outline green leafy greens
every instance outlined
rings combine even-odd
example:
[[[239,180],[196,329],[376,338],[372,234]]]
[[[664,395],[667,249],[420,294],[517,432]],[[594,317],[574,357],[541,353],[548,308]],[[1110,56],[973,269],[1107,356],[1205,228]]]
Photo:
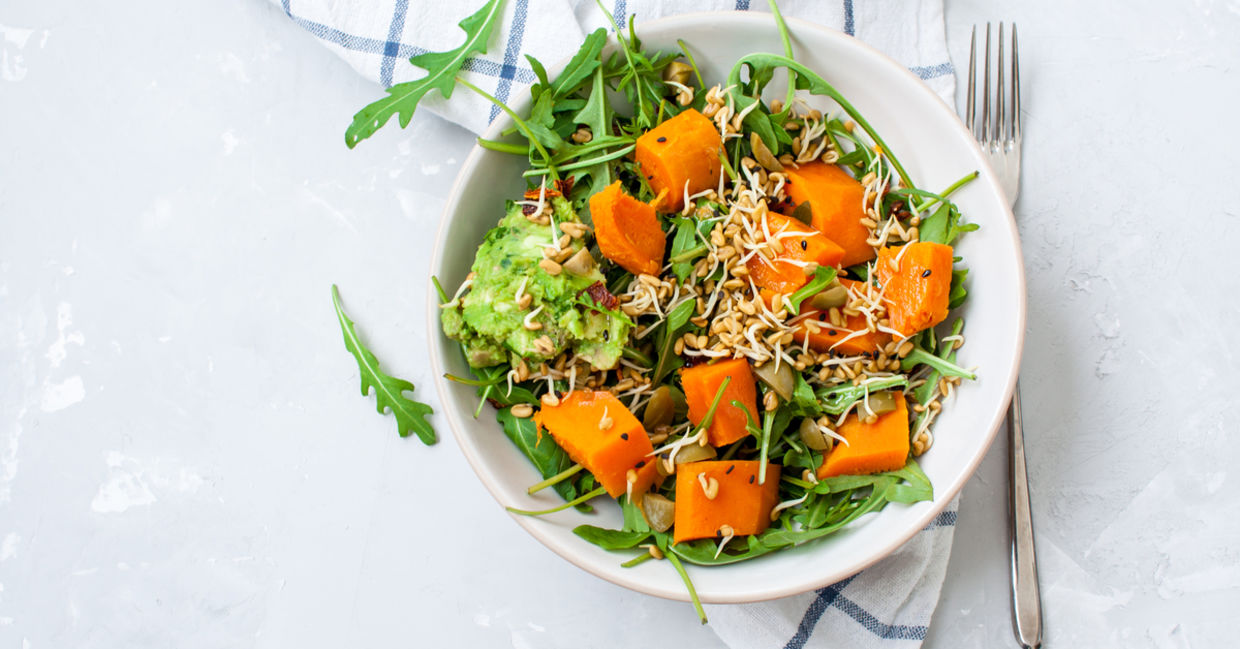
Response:
[[[501,13],[504,0],[489,0],[483,7],[473,14],[460,21],[459,25],[466,34],[466,40],[458,48],[444,52],[428,52],[409,58],[410,63],[426,70],[428,75],[416,80],[395,85],[387,89],[388,96],[369,104],[356,114],[345,135],[345,142],[349,148],[353,148],[362,140],[370,137],[392,117],[396,115],[402,128],[408,125],[421,99],[432,90],[438,90],[445,99],[450,98],[455,86],[457,75],[470,55],[486,52],[487,43]]]
[[[406,437],[415,433],[424,444],[431,445],[437,441],[436,433],[427,418],[434,410],[428,405],[405,397],[404,392],[414,392],[415,386],[408,381],[391,376],[381,371],[377,357],[364,346],[357,334],[354,324],[347,316],[342,306],[337,286],[333,284],[331,289],[334,308],[343,334],[346,349],[354,356],[358,364],[362,395],[367,396],[373,389],[376,399],[376,409],[381,414],[391,411],[397,422],[399,436]]]

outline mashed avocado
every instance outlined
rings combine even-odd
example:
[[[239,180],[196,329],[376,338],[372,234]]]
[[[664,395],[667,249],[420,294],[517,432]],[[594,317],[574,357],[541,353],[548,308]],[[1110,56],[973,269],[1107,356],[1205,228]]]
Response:
[[[579,299],[590,301],[582,292],[593,284],[605,280],[596,265],[583,277],[565,271],[553,276],[538,265],[543,259],[543,249],[554,242],[551,226],[534,223],[523,215],[521,205],[510,203],[505,217],[486,236],[473,263],[474,281],[457,306],[442,309],[441,318],[445,334],[462,343],[468,363],[474,367],[486,367],[524,359],[530,366],[549,360],[570,349],[598,370],[615,368],[628,338],[630,326],[625,320],[594,311],[577,303]],[[581,222],[570,204],[560,196],[551,199],[555,223]],[[524,292],[533,298],[526,310],[518,306],[516,296],[524,281]],[[536,310],[538,314],[531,320],[543,326],[531,331],[524,326],[525,317]],[[552,352],[546,355],[537,342],[544,335],[550,340]],[[570,244],[575,254],[585,246],[583,239],[575,239]]]

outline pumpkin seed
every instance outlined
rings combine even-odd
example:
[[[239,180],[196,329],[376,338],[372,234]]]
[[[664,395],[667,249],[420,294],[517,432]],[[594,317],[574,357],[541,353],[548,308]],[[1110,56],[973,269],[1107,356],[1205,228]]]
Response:
[[[780,362],[777,370],[774,362],[768,362],[759,367],[753,368],[753,372],[762,382],[766,384],[785,401],[790,401],[796,386],[796,375],[792,366],[786,362]]]
[[[667,426],[671,424],[674,418],[675,407],[669,386],[659,386],[652,394],[643,413],[643,426],[648,432],[663,426]]]
[[[675,502],[657,493],[647,493],[641,499],[641,511],[648,525],[654,530],[661,533],[671,528],[675,517]]]
[[[802,441],[806,446],[813,450],[821,452],[826,452],[832,449],[835,439],[824,433],[813,418],[806,417],[802,421],[799,428],[799,434]]]
[[[715,448],[709,445],[703,446],[699,444],[692,444],[681,447],[677,452],[675,458],[675,464],[679,465],[694,462],[713,459],[717,456]]]
[[[796,206],[791,216],[795,219],[807,225],[812,225],[812,209],[810,201],[804,201]]]
[[[811,306],[815,309],[821,311],[842,307],[848,302],[848,290],[843,286],[839,284],[835,284],[814,295],[811,299]]]
[[[867,402],[858,402],[856,409],[858,416],[867,416],[872,412],[876,415],[882,415],[896,410],[896,405],[893,392],[889,390],[870,393]],[[866,405],[868,402],[868,410]]]
[[[754,158],[761,166],[771,171],[775,171],[780,172],[784,171],[784,167],[773,154],[756,131],[751,132],[750,140],[752,153]]]

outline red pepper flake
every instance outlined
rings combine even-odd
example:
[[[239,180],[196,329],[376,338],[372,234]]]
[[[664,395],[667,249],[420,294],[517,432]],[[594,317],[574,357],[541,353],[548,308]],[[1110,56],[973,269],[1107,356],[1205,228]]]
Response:
[[[575,177],[567,177],[569,178],[555,180],[554,183],[555,189],[559,194],[567,196],[571,191],[575,182]]]
[[[547,199],[562,195],[557,189],[547,188],[545,189],[534,189],[526,190],[523,196],[524,200],[538,200],[542,194]],[[558,186],[559,181],[556,181]]]
[[[595,303],[604,308],[610,310],[615,310],[619,304],[619,299],[609,291],[602,282],[596,282],[584,290]]]

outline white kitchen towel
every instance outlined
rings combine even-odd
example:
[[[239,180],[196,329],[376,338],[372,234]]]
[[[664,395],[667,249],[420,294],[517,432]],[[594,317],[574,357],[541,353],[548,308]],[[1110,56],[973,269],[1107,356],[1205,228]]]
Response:
[[[955,500],[931,524],[890,557],[855,576],[815,592],[759,604],[707,607],[712,627],[724,642],[735,649],[913,647],[922,644],[944,579],[957,513]],[[274,0],[292,20],[314,34],[364,76],[387,86],[420,77],[424,72],[406,62],[409,57],[429,51],[444,51],[459,47],[465,34],[455,25],[482,4],[481,0],[452,2],[437,0]],[[904,64],[948,102],[953,103],[955,78],[946,47],[942,0],[780,0],[781,12],[851,33]],[[594,0],[507,0],[501,25],[496,29],[485,53],[475,56],[464,66],[469,80],[505,103],[525,90],[536,78],[524,55],[530,54],[548,66],[574,53],[587,33],[609,23]],[[718,10],[769,10],[762,0],[605,0],[617,23],[626,24],[630,15],[636,15],[639,36],[641,22],[669,14]],[[460,91],[446,101],[433,91],[419,105],[480,134],[499,110],[476,94]]]
[[[423,76],[424,71],[408,63],[407,58],[429,51],[447,51],[460,46],[465,36],[456,23],[482,6],[484,0],[274,0],[293,21],[309,31],[364,76],[386,87]],[[595,0],[507,0],[501,23],[494,31],[486,52],[469,59],[464,68],[468,80],[506,104],[536,80],[525,55],[529,54],[548,66],[575,53],[587,33],[609,24]],[[955,77],[946,46],[942,0],[782,0],[779,4],[782,13],[838,29],[865,41],[908,67],[953,106]],[[641,22],[676,13],[734,10],[770,11],[764,0],[604,0],[617,23],[625,26],[630,15],[636,16],[639,37]],[[419,103],[419,108],[429,110],[480,134],[500,110],[474,93],[459,91],[446,101],[434,90]]]

